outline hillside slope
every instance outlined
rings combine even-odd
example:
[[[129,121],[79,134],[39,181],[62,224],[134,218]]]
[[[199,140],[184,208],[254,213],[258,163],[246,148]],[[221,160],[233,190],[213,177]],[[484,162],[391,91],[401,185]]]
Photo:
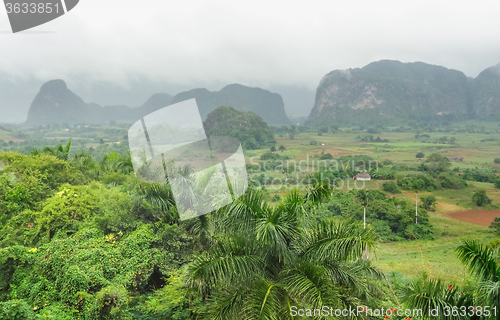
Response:
[[[483,71],[476,79],[467,78],[462,72],[420,62],[410,63],[388,60],[382,60],[368,65],[362,68],[332,71],[323,77],[317,89],[315,104],[308,118],[308,124],[364,124],[375,121],[405,120],[418,118],[423,119],[430,119],[437,116],[446,116],[452,119],[485,118],[500,115],[500,65]]]

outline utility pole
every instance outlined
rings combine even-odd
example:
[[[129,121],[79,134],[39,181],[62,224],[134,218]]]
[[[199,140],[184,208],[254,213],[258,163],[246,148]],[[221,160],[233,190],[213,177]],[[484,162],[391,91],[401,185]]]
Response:
[[[416,224],[418,224],[418,192],[416,192]]]
[[[366,206],[362,206],[364,207],[364,219],[363,217],[364,225],[364,229],[366,229]]]
[[[366,246],[364,251],[363,254],[363,258],[367,260],[369,259],[369,255],[367,246]],[[364,215],[363,219],[364,223],[364,229],[366,229],[366,205],[363,206],[364,210]]]

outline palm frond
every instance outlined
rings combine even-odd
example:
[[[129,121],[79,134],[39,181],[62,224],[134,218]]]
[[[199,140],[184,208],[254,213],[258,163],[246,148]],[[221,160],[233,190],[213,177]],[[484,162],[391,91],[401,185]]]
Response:
[[[279,263],[281,263],[290,258],[290,244],[296,239],[298,232],[298,226],[297,222],[290,218],[286,211],[279,209],[268,210],[265,217],[259,218],[256,221],[255,230],[256,240],[265,247],[269,254],[276,258]]]
[[[354,261],[361,258],[365,249],[371,250],[375,244],[376,235],[373,229],[369,226],[364,230],[362,223],[356,221],[333,218],[323,220],[306,233],[302,241],[303,251],[302,255],[315,261]]]
[[[402,301],[408,308],[421,310],[424,317],[430,314],[430,310],[438,309],[439,311],[436,317],[431,318],[444,319],[452,319],[461,320],[470,319],[470,317],[459,312],[446,316],[444,311],[445,307],[452,308],[468,307],[472,305],[473,301],[470,295],[461,294],[459,288],[455,286],[450,286],[445,284],[439,279],[431,278],[426,274],[422,274],[421,276],[412,280],[406,287],[402,288],[401,293],[403,299]]]
[[[187,283],[190,287],[197,288],[202,293],[211,292],[214,288],[221,289],[228,285],[254,278],[256,274],[262,274],[265,264],[263,260],[259,255],[254,244],[241,237],[233,236],[235,237],[219,239],[214,245],[210,253],[203,253],[192,262],[187,270]]]
[[[224,209],[224,214],[220,226],[226,230],[236,231],[246,233],[254,233],[255,229],[256,221],[259,218],[263,218],[270,209],[264,200],[264,195],[262,191],[253,189],[249,189],[244,195],[237,199],[230,205]]]
[[[469,240],[461,241],[455,250],[457,253],[460,260],[467,266],[471,273],[472,273],[484,281],[488,280],[495,281],[499,281],[499,268],[497,264],[498,256],[498,251],[483,245],[479,240]]]
[[[293,268],[281,272],[283,287],[292,300],[316,309],[320,309],[323,305],[338,305],[339,301],[339,293],[331,277],[328,269],[321,265],[307,261],[301,261]]]
[[[304,197],[305,201],[310,201],[315,204],[319,204],[319,203],[323,202],[330,197],[331,193],[332,192],[330,187],[327,182],[328,181],[321,181],[321,182],[314,186],[308,189]]]
[[[284,294],[279,284],[268,279],[259,277],[251,283],[245,303],[242,307],[242,315],[241,319],[248,320],[280,320],[285,319],[286,310],[284,302]]]

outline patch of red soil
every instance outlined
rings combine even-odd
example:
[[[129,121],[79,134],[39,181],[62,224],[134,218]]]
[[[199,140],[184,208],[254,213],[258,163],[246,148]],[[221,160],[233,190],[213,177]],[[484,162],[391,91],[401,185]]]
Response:
[[[15,138],[0,138],[0,140],[8,141],[21,142],[25,141],[26,140]]]
[[[495,217],[500,217],[500,210],[468,210],[466,211],[462,211],[446,213],[445,216],[461,221],[484,226],[488,226],[494,221]]]

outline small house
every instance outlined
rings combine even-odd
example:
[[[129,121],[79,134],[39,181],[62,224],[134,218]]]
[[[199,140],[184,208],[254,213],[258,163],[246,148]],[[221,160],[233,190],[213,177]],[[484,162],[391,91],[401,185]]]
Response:
[[[357,174],[354,178],[354,180],[369,181],[371,180],[371,175],[366,173],[359,173],[361,174]]]

